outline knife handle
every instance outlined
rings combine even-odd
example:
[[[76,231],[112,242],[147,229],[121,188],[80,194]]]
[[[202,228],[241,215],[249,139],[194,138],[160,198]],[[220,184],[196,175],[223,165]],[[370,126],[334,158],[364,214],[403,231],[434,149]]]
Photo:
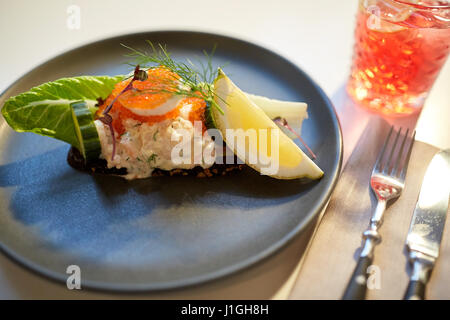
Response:
[[[406,300],[424,300],[425,298],[425,292],[426,284],[419,280],[410,280],[409,284],[406,291],[403,299]]]
[[[425,298],[426,285],[429,279],[430,274],[434,264],[435,258],[433,258],[424,254],[412,251],[410,253],[410,261],[413,267],[408,286],[404,295],[404,300],[424,300]]]
[[[368,256],[363,256],[358,259],[358,262],[355,268],[349,283],[348,284],[344,294],[342,298],[344,300],[364,300],[366,296],[368,275],[367,270],[372,263],[372,257]]]

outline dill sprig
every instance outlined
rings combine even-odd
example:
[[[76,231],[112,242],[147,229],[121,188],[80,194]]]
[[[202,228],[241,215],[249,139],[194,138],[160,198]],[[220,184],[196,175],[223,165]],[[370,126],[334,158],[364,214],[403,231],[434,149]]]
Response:
[[[214,107],[222,114],[224,113],[220,106],[216,103],[215,98],[222,99],[214,93],[213,82],[218,73],[218,69],[213,68],[212,59],[216,49],[215,45],[209,54],[205,49],[203,53],[207,61],[206,65],[199,59],[196,64],[188,59],[186,63],[175,61],[170,55],[165,46],[160,44],[156,47],[150,40],[145,41],[152,48],[150,52],[138,50],[123,44],[121,45],[131,51],[127,56],[133,59],[135,64],[149,68],[160,66],[165,67],[180,77],[180,79],[175,78],[170,81],[173,85],[169,86],[169,82],[153,89],[152,93],[159,93],[166,92],[174,94],[203,99]],[[178,85],[178,80],[181,80],[182,86]]]

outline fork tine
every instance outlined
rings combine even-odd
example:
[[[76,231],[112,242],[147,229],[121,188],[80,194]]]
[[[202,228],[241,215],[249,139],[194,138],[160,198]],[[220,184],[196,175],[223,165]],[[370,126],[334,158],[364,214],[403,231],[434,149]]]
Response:
[[[393,155],[395,151],[396,147],[400,134],[402,130],[402,128],[400,128],[397,133],[396,137],[394,141],[394,143],[390,151],[390,153],[385,166],[384,165],[383,171],[382,173],[387,175],[390,170],[390,163]]]
[[[415,139],[416,131],[414,131],[412,137],[411,136],[411,141],[409,146],[407,155],[404,161],[401,172],[400,173],[400,179],[404,180],[406,175],[407,169],[409,164],[409,160],[411,155],[411,153]]]
[[[391,126],[390,130],[382,147],[381,152],[380,152],[373,169],[373,173],[378,172],[380,172],[381,168],[382,160],[387,146],[391,135],[393,131],[393,126]]]
[[[406,140],[407,140],[409,131],[409,128],[408,128],[405,133],[399,150],[397,158],[394,164],[393,164],[391,176],[397,176],[398,170],[400,169],[399,165],[401,161]]]

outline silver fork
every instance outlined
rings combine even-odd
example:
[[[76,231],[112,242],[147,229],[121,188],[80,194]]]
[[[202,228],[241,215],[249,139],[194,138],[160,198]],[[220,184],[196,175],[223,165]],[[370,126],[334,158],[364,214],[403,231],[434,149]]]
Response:
[[[375,210],[371,217],[369,226],[363,233],[364,244],[357,264],[343,296],[343,300],[360,300],[365,299],[367,289],[368,269],[372,264],[375,246],[381,241],[381,237],[378,231],[382,223],[384,213],[388,202],[399,197],[404,189],[405,178],[411,152],[415,136],[415,131],[409,141],[409,146],[405,148],[409,130],[408,128],[401,139],[402,141],[400,147],[396,150],[401,134],[402,128],[399,129],[395,137],[392,147],[388,150],[388,146],[393,132],[393,126],[392,126],[378,157],[373,169],[370,181],[371,188],[377,199],[377,205]]]

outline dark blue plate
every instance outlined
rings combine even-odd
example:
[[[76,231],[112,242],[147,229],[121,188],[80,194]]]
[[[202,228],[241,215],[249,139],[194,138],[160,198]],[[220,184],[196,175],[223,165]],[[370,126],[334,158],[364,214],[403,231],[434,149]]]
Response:
[[[306,183],[302,181],[282,181],[262,176],[247,167],[244,172],[224,177],[201,179],[186,177],[166,177],[128,182],[115,176],[93,176],[75,171],[65,162],[69,146],[52,139],[29,133],[16,133],[0,118],[0,245],[3,251],[20,263],[51,278],[66,281],[68,265],[77,265],[81,268],[82,286],[100,289],[135,291],[173,288],[194,284],[224,276],[248,266],[272,254],[305,229],[317,216],[328,200],[337,180],[342,160],[342,138],[338,121],[332,105],[322,90],[302,71],[289,61],[266,49],[241,40],[214,34],[178,31],[167,31],[125,35],[89,44],[60,55],[32,70],[6,90],[0,98],[0,106],[9,97],[27,90],[36,85],[62,77],[82,75],[114,75],[129,72],[124,55],[128,52],[120,43],[139,48],[145,47],[144,40],[165,44],[175,59],[202,59],[202,50],[209,50],[217,43],[217,50],[213,61],[215,65],[227,64],[224,69],[238,86],[248,92],[284,100],[305,101],[309,106],[309,119],[304,122],[303,137],[318,156],[317,163],[326,173],[322,180]]]

